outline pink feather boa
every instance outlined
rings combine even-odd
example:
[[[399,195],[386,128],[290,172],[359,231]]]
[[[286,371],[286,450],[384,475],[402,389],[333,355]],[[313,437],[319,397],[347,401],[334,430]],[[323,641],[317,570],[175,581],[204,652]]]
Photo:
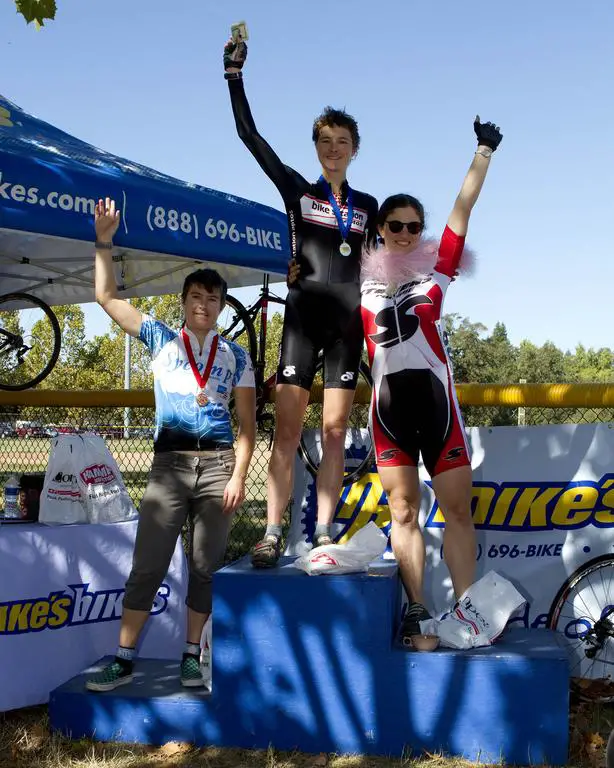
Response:
[[[397,286],[410,281],[423,279],[433,272],[437,261],[439,248],[439,241],[433,238],[426,238],[421,240],[416,248],[409,253],[391,253],[384,245],[373,248],[365,248],[362,255],[361,270],[361,282],[368,280],[373,280],[387,284],[393,284]],[[465,247],[462,254],[457,273],[466,276],[470,276],[474,273],[475,265],[475,255],[469,248]]]

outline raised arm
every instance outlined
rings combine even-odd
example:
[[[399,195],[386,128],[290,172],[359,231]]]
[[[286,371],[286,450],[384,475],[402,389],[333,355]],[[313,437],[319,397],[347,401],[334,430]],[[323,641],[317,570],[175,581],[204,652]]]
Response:
[[[128,334],[135,337],[139,337],[142,320],[142,313],[125,300],[118,298],[112,259],[113,237],[117,231],[120,220],[120,212],[116,210],[114,201],[106,197],[106,201],[99,200],[95,209],[95,230],[96,234],[95,267],[95,297],[97,302],[112,319]]]
[[[447,222],[448,226],[456,235],[463,237],[467,234],[469,219],[473,208],[479,196],[489,167],[492,154],[497,148],[502,139],[502,135],[498,127],[489,122],[481,124],[478,115],[473,123],[478,142],[478,148],[456,200],[452,211]]]
[[[262,169],[275,185],[285,201],[296,199],[303,193],[301,187],[307,187],[307,182],[294,170],[285,166],[264,138],[258,133],[245,92],[241,71],[247,56],[247,45],[243,42],[236,43],[231,40],[224,47],[224,67],[229,89],[234,117],[238,135],[257,161]]]

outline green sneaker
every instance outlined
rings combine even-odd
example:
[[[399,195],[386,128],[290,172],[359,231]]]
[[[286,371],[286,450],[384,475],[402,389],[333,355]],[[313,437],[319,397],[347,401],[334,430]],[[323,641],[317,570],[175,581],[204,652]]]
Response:
[[[130,683],[133,679],[132,667],[125,667],[116,660],[109,664],[100,672],[91,677],[85,684],[86,688],[91,691],[101,692],[113,690],[119,686]]]
[[[182,686],[187,687],[204,687],[204,683],[201,672],[199,658],[190,654],[184,654],[182,659],[180,671],[180,681]]]

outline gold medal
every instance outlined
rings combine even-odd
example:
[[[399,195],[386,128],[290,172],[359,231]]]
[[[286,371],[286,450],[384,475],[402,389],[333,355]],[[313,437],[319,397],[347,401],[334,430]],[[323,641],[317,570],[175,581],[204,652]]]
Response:
[[[196,396],[196,401],[199,406],[203,407],[208,403],[208,399],[206,395],[204,390],[200,389]]]

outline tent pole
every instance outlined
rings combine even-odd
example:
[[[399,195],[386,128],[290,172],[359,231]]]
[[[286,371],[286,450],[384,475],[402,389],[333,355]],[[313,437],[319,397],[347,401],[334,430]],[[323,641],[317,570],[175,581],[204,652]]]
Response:
[[[127,333],[125,335],[125,347],[124,370],[124,389],[128,391],[131,387],[131,335]],[[128,439],[130,430],[130,408],[126,407],[124,410],[124,437]]]

